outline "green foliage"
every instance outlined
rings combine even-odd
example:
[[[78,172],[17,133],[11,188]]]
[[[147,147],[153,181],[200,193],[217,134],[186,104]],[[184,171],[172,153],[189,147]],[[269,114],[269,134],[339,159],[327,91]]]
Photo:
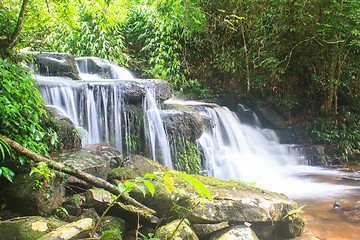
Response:
[[[306,206],[307,205],[305,205],[301,206],[301,207],[289,210],[288,213],[282,218],[285,219],[287,218],[292,221],[301,216],[299,215],[304,212],[303,211],[302,208]]]
[[[208,198],[209,200],[214,201],[211,194],[206,186],[198,180],[189,175],[185,173],[172,171],[167,171],[165,172],[161,171],[146,174],[144,177],[138,177],[134,179],[130,179],[119,183],[118,186],[120,193],[118,196],[112,194],[114,199],[105,210],[94,228],[91,234],[93,236],[100,223],[112,206],[114,206],[120,197],[129,193],[133,189],[135,188],[141,191],[145,197],[146,193],[146,187],[152,196],[155,194],[155,188],[152,182],[153,179],[156,179],[162,182],[168,193],[171,194],[174,190],[177,191],[174,181],[171,176],[175,176],[186,181],[192,186],[197,194],[201,197],[202,201],[204,201],[204,197]],[[152,237],[154,236],[149,234],[149,238],[141,234],[144,239],[157,239]],[[105,235],[110,238],[111,233]]]
[[[337,151],[338,157],[340,157],[342,161],[347,162],[351,160],[356,160],[360,153],[360,127],[357,120],[359,118],[354,114],[347,112],[343,117],[336,119],[331,119],[317,118],[311,121],[311,124],[307,124],[307,133],[310,138],[314,140],[315,143],[319,144],[323,143],[335,145],[337,146]]]
[[[48,155],[48,148],[51,144],[55,144],[57,140],[55,131],[49,127],[54,124],[49,122],[46,112],[43,106],[43,99],[35,85],[34,79],[31,76],[28,69],[18,64],[6,59],[0,59],[0,134],[1,134],[17,142],[32,151],[41,154]],[[4,161],[5,157],[17,157],[22,164],[25,158],[19,157],[12,154],[8,154],[10,149],[1,138],[0,143],[0,147],[3,165],[6,165]],[[14,173],[4,166],[2,166],[2,172],[3,176],[10,180]]]
[[[30,173],[31,176],[33,173],[37,173],[44,177],[48,182],[50,178],[55,176],[55,172],[50,169],[49,169],[48,165],[44,162],[39,162],[37,165],[37,167],[32,167],[32,169]]]

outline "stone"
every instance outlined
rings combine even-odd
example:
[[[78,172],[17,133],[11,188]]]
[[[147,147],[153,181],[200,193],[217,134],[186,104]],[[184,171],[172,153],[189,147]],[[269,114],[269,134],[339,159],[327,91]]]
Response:
[[[253,231],[248,227],[244,225],[235,225],[228,228],[223,229],[210,235],[207,239],[210,240],[259,240],[254,231]]]
[[[199,238],[206,238],[204,237],[212,233],[220,230],[229,227],[229,223],[227,222],[220,222],[222,223],[217,223],[209,224],[211,223],[205,224],[191,224],[191,226],[194,231]]]
[[[167,240],[171,239],[176,240],[184,240],[182,239],[191,240],[198,240],[198,238],[194,232],[189,225],[188,221],[185,219],[184,221],[180,220],[175,220],[157,229],[156,233],[155,234],[155,238],[159,238],[161,240]],[[174,235],[174,233],[175,229],[176,231]],[[173,236],[173,238],[170,237]]]
[[[74,57],[70,54],[66,53],[29,53],[34,54],[36,58],[35,62],[37,69],[35,69],[35,73],[42,76],[58,76],[67,77],[76,80],[80,80],[79,73]]]
[[[0,222],[0,239],[5,240],[36,240],[48,233],[64,225],[65,223],[59,220],[51,218],[46,218],[38,216],[25,218],[19,219],[8,221],[4,221]]]
[[[355,223],[360,223],[360,210],[354,210],[350,211],[344,211],[343,214],[344,219],[348,222]]]
[[[109,144],[103,143],[97,144],[90,144],[85,146],[78,150],[68,150],[57,153],[52,156],[52,159],[55,161],[70,165],[76,168],[100,178],[106,180],[108,173],[112,169],[117,167],[121,165],[123,161],[123,157],[121,153]],[[66,182],[73,182],[87,184],[74,177],[69,177]]]
[[[169,195],[161,182],[153,181],[156,188],[154,196],[148,194],[144,198],[141,192],[135,189],[130,193],[133,197],[147,206],[157,211],[161,215],[169,215],[173,206],[173,202],[186,208],[190,207],[191,211],[188,213],[187,217],[191,223],[214,223],[230,221],[231,222],[270,222],[283,221],[284,216],[286,216],[289,210],[296,208],[297,204],[281,194],[250,187],[244,185],[234,180],[230,181],[221,180],[213,177],[208,177],[197,175],[192,175],[207,186],[215,201],[211,201],[206,198],[202,200],[191,187],[187,181],[176,178],[174,178],[177,189],[178,190]]]
[[[130,169],[133,173],[134,175],[138,177],[142,177],[146,174],[148,173],[152,173],[158,171],[168,171],[173,169],[164,166],[148,158],[141,156],[135,155],[131,155],[124,159],[124,163],[122,166],[126,169]]]
[[[9,194],[9,204],[12,208],[17,210],[19,214],[24,215],[33,215],[48,216],[55,213],[57,208],[61,207],[63,202],[65,199],[65,184],[62,177],[56,175],[46,180],[43,176],[38,173],[31,174],[33,175],[25,174],[15,175],[13,184],[10,185]]]
[[[64,225],[53,231],[39,238],[39,240],[51,240],[55,239],[62,240],[72,240],[79,239],[87,237],[91,230],[95,227],[95,223],[93,219],[89,218],[85,218],[75,222]]]
[[[50,150],[54,151],[72,149],[76,148],[76,149],[81,147],[82,143],[81,139],[78,133],[75,125],[73,121],[69,118],[65,116],[62,110],[56,107],[47,105],[46,108],[49,115],[56,123],[53,127],[56,132],[58,136],[58,142],[56,146],[56,148]]]
[[[105,216],[100,223],[99,228],[98,226],[97,232],[101,234],[107,231],[117,232],[120,236],[125,232],[126,228],[126,221],[121,218],[113,216]],[[122,238],[118,238],[112,237],[112,239],[120,239]]]
[[[64,204],[64,207],[70,215],[76,216],[80,213],[82,204],[83,202],[82,198],[80,194],[74,194],[76,195],[72,195]]]
[[[93,188],[95,189],[90,189],[85,193],[87,206],[91,208],[92,207],[94,207],[97,211],[98,212],[102,212],[107,208],[109,204],[113,202],[114,199],[113,198],[109,192],[104,190],[105,189],[97,188]]]
[[[166,128],[168,134],[176,138],[175,136],[180,136],[184,139],[193,141],[201,137],[203,130],[203,122],[202,118],[198,112],[194,109],[185,106],[179,105],[167,105],[167,110],[161,110],[161,117]]]

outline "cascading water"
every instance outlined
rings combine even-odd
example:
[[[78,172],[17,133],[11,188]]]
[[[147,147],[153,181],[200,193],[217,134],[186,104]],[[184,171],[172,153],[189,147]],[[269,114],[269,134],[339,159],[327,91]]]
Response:
[[[355,189],[350,186],[326,184],[327,183],[317,183],[305,180],[298,176],[316,173],[323,174],[329,174],[329,171],[299,165],[299,159],[292,154],[288,146],[280,144],[274,131],[260,128],[256,120],[254,126],[242,123],[239,119],[237,115],[225,107],[221,107],[215,104],[210,104],[201,102],[169,100],[165,103],[174,104],[181,104],[194,108],[201,114],[205,121],[204,132],[202,136],[197,140],[202,153],[202,159],[204,171],[213,176],[224,179],[237,179],[249,183],[253,183],[262,188],[284,193],[289,197],[298,198],[313,196],[313,197],[320,196],[333,195],[345,189]]]
[[[154,98],[154,94],[147,88],[146,96],[144,101],[145,125],[146,141],[151,148],[151,152],[153,160],[157,161],[166,166],[171,168],[173,167],[168,139],[163,124],[158,107]]]
[[[47,105],[52,105],[61,110],[64,115],[72,120],[74,124],[86,130],[87,135],[83,140],[83,144],[100,143],[110,143],[123,153],[130,154],[132,150],[130,131],[134,128],[130,119],[128,111],[125,106],[125,98],[122,92],[131,89],[135,86],[140,86],[139,89],[143,87],[148,83],[151,87],[147,87],[146,96],[144,100],[144,121],[146,128],[146,135],[154,160],[158,160],[165,165],[172,167],[170,151],[163,124],[160,117],[155,98],[155,85],[148,81],[137,80],[128,72],[114,64],[105,60],[91,57],[92,58],[80,58],[76,59],[82,81],[76,81],[68,78],[43,76],[37,76],[38,87],[45,100]],[[110,77],[116,79],[106,79]]]

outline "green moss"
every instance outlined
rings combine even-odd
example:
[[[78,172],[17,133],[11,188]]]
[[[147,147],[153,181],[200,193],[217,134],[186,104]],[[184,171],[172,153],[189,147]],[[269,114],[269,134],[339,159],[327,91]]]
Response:
[[[0,239],[4,239],[21,240],[25,239],[29,240],[38,239],[48,233],[65,224],[59,220],[53,219],[48,219],[40,217],[29,217],[29,218],[13,221],[5,221],[0,223]]]
[[[134,178],[136,177],[136,175],[131,169],[123,167],[118,167],[111,170],[108,175],[108,181],[112,182],[116,180],[122,180]]]
[[[97,231],[101,233],[103,233],[109,231],[113,232],[117,232],[120,234],[124,233],[126,229],[125,220],[122,219],[117,217],[111,216],[105,216],[101,222]],[[111,239],[121,239],[119,238],[118,238],[114,235]]]
[[[176,164],[175,165],[177,169],[177,170],[185,172],[189,174],[195,174],[200,172],[200,167],[201,161],[199,155],[199,150],[197,146],[197,145],[190,141],[186,140],[185,145],[179,149],[177,159],[178,159]]]

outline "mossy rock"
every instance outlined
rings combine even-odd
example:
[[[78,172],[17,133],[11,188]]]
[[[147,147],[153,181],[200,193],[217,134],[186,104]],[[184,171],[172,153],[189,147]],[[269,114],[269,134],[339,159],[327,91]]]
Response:
[[[47,181],[41,174],[35,173],[31,175],[28,174],[18,175],[15,176],[13,184],[10,185],[9,194],[9,205],[14,209],[21,215],[35,215],[48,216],[54,213],[58,207],[61,207],[63,202],[65,198],[65,184],[62,177],[57,176],[51,177]]]
[[[162,240],[171,240],[169,239],[178,240],[197,240],[199,239],[189,225],[189,223],[186,219],[183,221],[179,220],[175,220],[159,228],[158,229],[155,234],[155,238],[158,238]]]
[[[65,223],[59,220],[51,218],[45,218],[36,216],[12,221],[6,221],[0,222],[0,239],[5,240],[34,240],[38,239],[48,233],[64,225]]]
[[[108,178],[106,179],[110,182],[114,183],[116,179],[117,180],[124,180],[134,178],[137,176],[135,172],[132,170],[128,168],[122,167],[118,167],[113,169],[108,173]]]
[[[97,230],[97,232],[101,233],[101,234],[105,232],[115,232],[121,235],[125,232],[126,228],[126,225],[125,220],[124,220],[121,218],[113,216],[105,216],[101,222]],[[114,236],[110,239],[122,239],[120,238],[116,238],[118,237]]]

